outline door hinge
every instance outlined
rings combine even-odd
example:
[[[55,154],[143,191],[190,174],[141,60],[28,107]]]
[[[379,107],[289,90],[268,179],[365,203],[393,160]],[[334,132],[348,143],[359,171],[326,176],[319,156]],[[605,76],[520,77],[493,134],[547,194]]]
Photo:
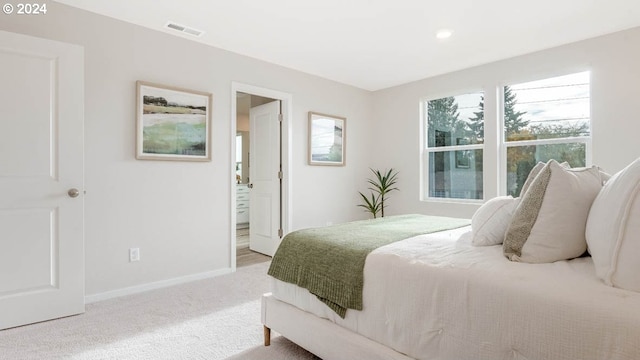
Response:
[[[283,120],[283,114],[278,114],[278,119],[281,123]]]
[[[281,239],[283,236],[283,229],[279,228],[281,229],[278,229],[278,235]]]
[[[283,178],[283,173],[282,171],[278,171],[278,177],[281,181]]]

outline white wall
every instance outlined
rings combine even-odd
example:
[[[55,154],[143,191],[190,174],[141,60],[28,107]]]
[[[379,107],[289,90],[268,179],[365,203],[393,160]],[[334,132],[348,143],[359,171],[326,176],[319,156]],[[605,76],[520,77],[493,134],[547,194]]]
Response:
[[[85,65],[86,261],[86,293],[91,295],[137,285],[230,268],[231,219],[230,209],[231,129],[231,82],[235,81],[293,94],[292,229],[365,218],[356,191],[366,189],[365,178],[369,176],[369,167],[399,169],[399,191],[394,193],[388,203],[387,214],[414,212],[469,217],[478,206],[419,202],[419,101],[421,97],[492,87],[496,84],[530,80],[590,68],[592,72],[592,122],[594,145],[593,161],[613,173],[640,155],[635,139],[640,130],[635,104],[640,95],[637,84],[640,74],[640,28],[420,81],[372,93],[221,50],[49,1],[47,16],[1,16],[0,29],[82,45],[85,49]],[[212,162],[204,163],[141,161],[134,159],[135,105],[135,80],[143,80],[214,93]],[[345,167],[307,166],[307,111],[314,111],[346,117],[347,154]],[[129,247],[140,247],[142,261],[128,264]],[[497,164],[490,163],[484,166],[490,180],[497,177]],[[484,149],[486,158],[497,149]],[[486,132],[492,132],[491,125],[486,123]],[[485,118],[496,116],[487,111]]]
[[[86,264],[86,295],[93,295],[132,286],[197,274],[212,272],[230,267],[231,219],[230,208],[231,168],[231,82],[235,81],[293,94],[293,162],[292,166],[293,200],[293,229],[361,218],[365,216],[356,205],[357,189],[361,187],[368,168],[372,112],[371,93],[295,71],[56,3],[49,2],[46,16],[1,16],[0,29],[82,45],[85,49],[85,95],[86,235],[85,242]],[[134,159],[135,123],[135,80],[142,80],[213,93],[213,124],[212,163],[143,161]],[[347,117],[347,167],[311,167],[307,165],[307,111],[314,111]],[[141,262],[128,263],[129,247],[141,247]]]
[[[420,201],[420,122],[419,103],[421,98],[456,95],[470,91],[485,89],[485,137],[498,137],[496,123],[490,123],[488,119],[496,118],[495,110],[491,111],[486,105],[496,101],[496,86],[545,78],[590,69],[591,73],[593,163],[612,173],[618,171],[640,155],[637,138],[640,133],[640,115],[638,109],[640,94],[640,27],[535,53],[443,75],[375,92],[374,103],[375,145],[372,150],[373,160],[376,167],[393,167],[399,170],[399,192],[394,193],[388,208],[388,213],[420,213],[461,217],[470,217],[479,205],[470,205]],[[484,151],[485,167],[485,181],[496,183],[498,175],[497,162],[486,159],[497,158],[498,149],[487,146]],[[496,196],[498,192],[490,189],[485,194],[486,199]]]

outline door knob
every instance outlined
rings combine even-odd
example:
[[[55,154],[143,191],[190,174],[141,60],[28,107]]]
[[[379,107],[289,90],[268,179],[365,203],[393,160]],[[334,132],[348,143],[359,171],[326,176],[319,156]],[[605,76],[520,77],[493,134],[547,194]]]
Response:
[[[69,190],[68,191],[68,196],[72,198],[74,198],[78,197],[80,193],[78,189],[74,188],[73,188]]]
[[[251,183],[247,185],[249,189],[252,189],[253,188],[253,184]]]

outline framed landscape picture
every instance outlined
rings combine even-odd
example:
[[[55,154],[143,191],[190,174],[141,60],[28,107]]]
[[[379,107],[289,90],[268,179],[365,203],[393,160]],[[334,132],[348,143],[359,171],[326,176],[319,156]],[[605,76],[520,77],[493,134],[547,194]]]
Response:
[[[309,112],[309,165],[320,165],[345,166],[345,134],[346,118],[317,113],[313,112]]]
[[[212,94],[144,82],[137,81],[137,124],[136,159],[160,160],[211,161],[211,155],[210,151],[212,98]]]

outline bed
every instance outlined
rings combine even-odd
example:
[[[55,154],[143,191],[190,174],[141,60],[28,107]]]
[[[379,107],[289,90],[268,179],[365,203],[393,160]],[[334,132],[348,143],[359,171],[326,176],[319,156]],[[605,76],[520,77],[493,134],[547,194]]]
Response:
[[[640,359],[640,293],[607,286],[596,276],[592,258],[588,256],[542,264],[513,263],[504,256],[501,246],[472,247],[469,226],[459,228],[414,236],[382,246],[370,252],[364,265],[363,307],[361,311],[349,309],[343,318],[304,288],[272,278],[271,292],[262,297],[262,322],[265,328],[265,345],[269,345],[270,331],[274,330],[323,359],[529,359]]]

